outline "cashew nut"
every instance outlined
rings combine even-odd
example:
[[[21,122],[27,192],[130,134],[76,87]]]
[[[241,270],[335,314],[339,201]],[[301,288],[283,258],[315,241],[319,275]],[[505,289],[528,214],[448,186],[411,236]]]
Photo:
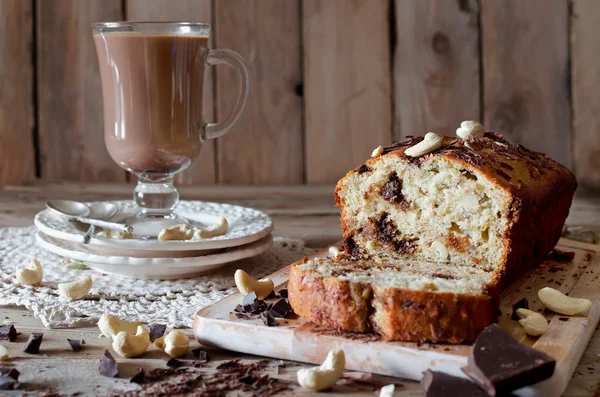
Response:
[[[405,154],[412,157],[418,157],[432,152],[440,148],[443,142],[443,138],[435,133],[429,131],[425,136],[423,140],[417,144],[405,150]]]
[[[111,339],[117,334],[122,331],[126,332],[130,334],[135,334],[137,328],[141,323],[137,322],[133,322],[122,320],[117,317],[110,314],[104,313],[100,318],[98,322],[98,326],[102,334],[103,335],[108,338]]]
[[[29,266],[25,267],[18,268],[16,273],[17,281],[21,284],[32,286],[36,286],[40,284],[42,280],[43,276],[43,271],[42,266],[38,259],[34,258],[30,262]]]
[[[116,239],[132,239],[133,237],[132,233],[124,232],[120,230],[112,230],[108,229],[100,232],[96,234],[96,237],[102,237]]]
[[[251,292],[255,292],[258,299],[265,299],[274,289],[274,284],[272,280],[268,278],[264,278],[259,280],[256,280],[249,276],[244,270],[238,269],[235,273],[234,277],[235,283],[240,293],[245,296]]]
[[[375,149],[374,149],[371,155],[372,158],[378,157],[384,152],[384,148],[381,146],[379,146]]]
[[[395,389],[395,385],[393,384],[388,384],[390,385],[383,386],[380,390],[379,397],[393,397],[393,396]]]
[[[430,247],[437,255],[439,259],[443,260],[447,260],[448,258],[448,251],[444,244],[441,242],[437,240],[435,240],[431,245]]]
[[[590,310],[592,306],[592,302],[588,299],[568,297],[561,292],[553,288],[546,287],[538,290],[538,296],[541,302],[549,309],[557,313],[567,315],[574,315],[581,314]]]
[[[544,316],[537,312],[523,308],[518,308],[516,312],[520,319],[519,323],[524,329],[527,334],[533,336],[538,336],[546,332],[548,327],[548,323]]]
[[[180,357],[186,353],[189,347],[189,339],[186,334],[179,330],[173,330],[167,335],[159,338],[154,341],[154,346],[162,350],[166,353],[172,357],[176,358]]]
[[[336,246],[330,246],[328,249],[329,254],[330,254],[335,257],[337,257],[339,254],[340,256],[341,250]]]
[[[82,298],[87,295],[90,290],[92,286],[92,280],[90,276],[87,276],[79,280],[68,283],[59,283],[58,286],[59,295],[70,300],[77,300]]]
[[[8,359],[9,358],[8,351],[3,345],[0,345],[0,361],[4,361]]]
[[[196,228],[196,232],[199,238],[210,238],[227,234],[228,228],[228,223],[227,218],[221,217],[218,222],[212,225],[205,228]]]
[[[298,384],[303,387],[315,391],[321,391],[333,387],[343,373],[345,366],[345,356],[343,350],[339,349],[329,351],[329,352],[324,362],[318,367],[300,369],[297,373]]]
[[[158,236],[158,240],[164,241],[173,240],[190,240],[194,235],[194,229],[188,225],[184,224],[178,224],[180,225],[175,225],[165,229],[161,230]]]
[[[114,335],[112,346],[115,352],[124,357],[128,358],[140,356],[147,350],[150,343],[150,338],[148,330],[141,325],[137,327],[137,332],[134,334],[122,331]]]
[[[461,138],[466,139],[471,136],[476,137],[482,136],[485,134],[485,130],[483,126],[479,123],[475,121],[463,121],[460,126],[461,127],[456,130],[456,134]]]

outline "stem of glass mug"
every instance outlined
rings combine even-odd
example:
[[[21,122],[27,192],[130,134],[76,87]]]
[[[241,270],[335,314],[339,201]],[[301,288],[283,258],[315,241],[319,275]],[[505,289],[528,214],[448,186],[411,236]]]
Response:
[[[250,93],[250,78],[248,69],[244,60],[237,52],[229,50],[210,50],[206,59],[206,65],[225,64],[233,68],[237,73],[238,91],[239,93],[235,105],[229,114],[222,120],[217,122],[204,125],[201,134],[201,139],[211,139],[220,137],[229,132],[241,116],[247,104]]]
[[[179,199],[179,195],[173,184],[173,176],[164,177],[158,180],[150,180],[138,175],[138,182],[134,190],[133,197],[135,202],[139,207],[143,215],[154,215],[167,218],[173,216],[173,211]]]

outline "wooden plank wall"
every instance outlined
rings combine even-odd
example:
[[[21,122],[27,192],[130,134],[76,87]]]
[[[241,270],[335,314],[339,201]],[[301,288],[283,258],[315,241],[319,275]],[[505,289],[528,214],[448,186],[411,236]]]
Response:
[[[125,173],[112,162],[104,147],[100,87],[97,62],[89,25],[102,20],[187,20],[213,23],[212,47],[233,49],[243,55],[251,67],[252,95],[245,115],[229,135],[206,144],[198,161],[177,179],[182,184],[330,184],[368,157],[374,147],[407,136],[433,131],[452,134],[462,119],[481,119],[488,130],[502,131],[512,140],[546,153],[571,168],[584,188],[600,190],[600,75],[597,52],[600,42],[600,2],[591,0],[181,0],[0,0],[0,185],[39,177],[48,180],[125,181]],[[226,116],[237,96],[235,74],[225,66],[217,66],[207,74],[204,117],[209,122]]]

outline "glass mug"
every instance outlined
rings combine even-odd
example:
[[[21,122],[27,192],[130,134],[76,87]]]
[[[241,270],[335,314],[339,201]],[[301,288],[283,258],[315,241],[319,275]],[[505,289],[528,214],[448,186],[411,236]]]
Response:
[[[211,26],[203,23],[177,22],[108,22],[93,24],[93,35],[99,61],[103,98],[105,143],[111,158],[123,168],[138,175],[138,183],[134,190],[134,200],[140,209],[139,213],[123,221],[133,226],[135,237],[154,238],[160,229],[176,224],[191,222],[172,213],[180,197],[172,183],[174,175],[188,168],[198,156],[204,140],[220,137],[227,133],[239,119],[246,105],[250,90],[248,70],[242,57],[232,50],[212,50],[208,48]],[[231,113],[224,119],[216,123],[206,124],[202,118],[203,87],[205,66],[225,64],[234,68],[238,77],[239,95]]]

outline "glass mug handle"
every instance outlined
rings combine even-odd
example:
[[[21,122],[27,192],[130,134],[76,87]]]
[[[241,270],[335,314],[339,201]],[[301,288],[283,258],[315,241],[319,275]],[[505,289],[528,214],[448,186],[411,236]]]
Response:
[[[206,60],[206,64],[212,66],[220,64],[224,64],[229,66],[236,70],[239,93],[235,105],[229,114],[222,120],[215,123],[205,124],[201,134],[201,140],[218,138],[228,133],[240,118],[247,104],[250,92],[250,78],[248,68],[243,58],[237,52],[230,50],[209,50]]]

